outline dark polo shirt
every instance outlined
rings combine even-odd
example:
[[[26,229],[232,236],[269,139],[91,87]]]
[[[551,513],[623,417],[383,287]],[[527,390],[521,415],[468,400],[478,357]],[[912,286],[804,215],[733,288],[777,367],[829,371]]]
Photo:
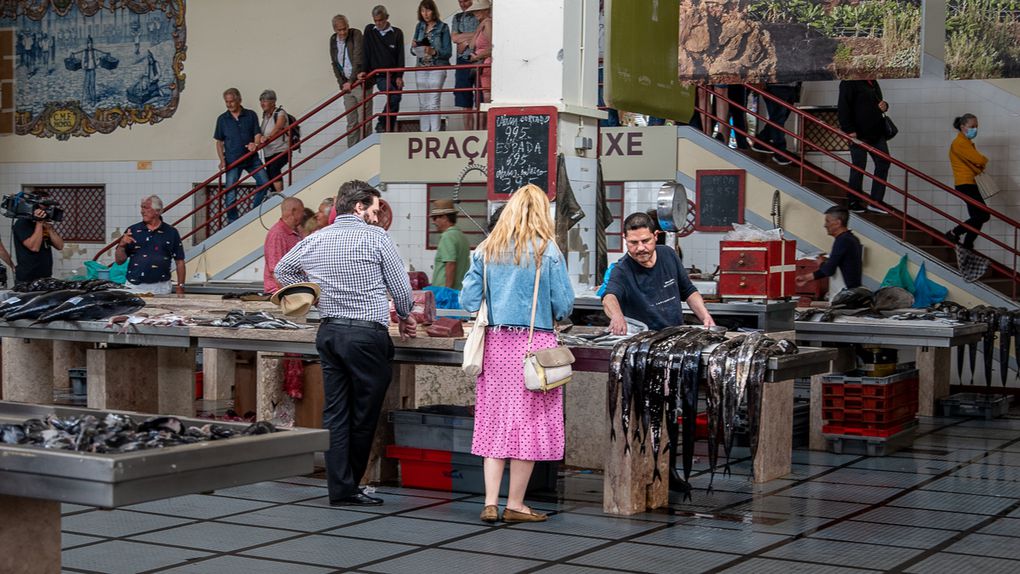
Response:
[[[242,110],[237,119],[227,110],[218,117],[213,139],[224,142],[224,158],[227,165],[229,165],[247,153],[246,144],[254,142],[256,135],[261,133],[260,120],[254,111],[242,108]]]
[[[132,284],[148,284],[165,282],[171,279],[172,261],[185,259],[182,241],[178,232],[175,228],[164,222],[154,231],[150,231],[143,221],[128,227],[135,242],[126,247],[125,252],[129,257],[127,279]]]

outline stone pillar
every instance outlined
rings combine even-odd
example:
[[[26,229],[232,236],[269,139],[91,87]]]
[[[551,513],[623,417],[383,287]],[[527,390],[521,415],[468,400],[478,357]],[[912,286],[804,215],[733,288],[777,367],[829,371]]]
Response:
[[[258,352],[256,360],[256,412],[257,420],[263,420],[268,421],[272,420],[274,407],[278,401],[282,392],[283,375],[283,356],[279,353],[272,353]]]
[[[70,382],[68,374],[69,369],[76,368],[84,368],[86,364],[86,351],[92,344],[70,341],[53,340],[53,384],[55,389],[66,389],[70,387]]]
[[[220,401],[232,399],[235,375],[236,351],[223,349],[205,348],[203,352],[203,400]]]
[[[919,379],[919,406],[918,415],[923,416],[938,416],[939,412],[939,399],[948,396],[950,392],[950,380],[952,375],[951,362],[952,348],[921,347],[917,349],[916,360]],[[989,360],[990,356],[984,359]]]
[[[159,408],[158,386],[158,376],[154,369],[159,363],[157,348],[141,347],[122,348],[90,349],[86,353],[87,371],[87,407],[98,409],[125,410],[147,413],[157,413]]]
[[[195,381],[196,352],[194,347],[183,348],[167,347],[157,347],[158,373],[157,381],[158,391],[158,413],[190,417],[195,416],[195,397],[194,393]]]
[[[586,216],[572,228],[569,237],[568,269],[576,292],[600,282],[601,277],[595,277],[595,237],[600,231],[595,224],[598,119],[607,114],[597,109],[598,38],[599,1],[595,0],[515,0],[494,3],[493,22],[492,108],[519,106],[554,106],[558,109],[557,153],[564,153],[567,173],[574,195]]]
[[[792,456],[792,433],[794,380],[789,380],[771,383],[763,383],[761,409],[756,456],[753,461],[754,483],[763,483],[789,474],[791,470]]]
[[[609,421],[615,433],[615,440],[609,441],[605,456],[603,510],[606,514],[632,515],[668,505],[669,494],[668,485],[670,473],[668,466],[669,455],[664,453],[659,456],[657,465],[653,462],[652,450],[648,444],[643,454],[640,441],[634,438],[633,425],[629,428],[627,434],[622,431],[620,415]],[[612,398],[617,402],[616,412],[620,413],[621,397]],[[636,425],[641,423],[632,417],[631,424]],[[656,465],[658,469],[659,478],[655,477]],[[665,428],[665,417],[661,425]],[[608,418],[606,413],[603,417]]]
[[[574,371],[572,382],[564,387],[565,443],[565,455],[564,464],[571,467],[599,470],[604,468],[605,454],[609,446],[609,422],[606,411],[607,381],[608,375],[604,373]]]
[[[5,549],[0,555],[0,572],[7,574],[59,574],[61,570],[61,525],[60,502],[54,501],[0,495],[0,548]]]
[[[823,451],[827,449],[827,444],[822,432],[823,420],[823,379],[825,373],[811,376],[810,398],[809,449]],[[855,367],[856,357],[852,346],[837,347],[837,356],[830,364],[830,373],[841,373],[851,370]]]
[[[2,383],[4,400],[37,404],[52,404],[53,400],[53,346],[52,341],[39,339],[2,338]]]

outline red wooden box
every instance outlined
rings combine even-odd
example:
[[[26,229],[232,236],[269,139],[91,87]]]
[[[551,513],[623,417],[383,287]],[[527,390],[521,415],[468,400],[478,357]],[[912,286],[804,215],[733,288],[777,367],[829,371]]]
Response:
[[[720,241],[720,273],[718,292],[721,297],[733,297],[757,299],[781,299],[795,295],[796,241],[778,240],[762,242],[738,241]]]
[[[801,286],[796,286],[796,293],[799,295],[805,295],[809,297],[813,300],[823,300],[828,292],[829,288],[829,277],[812,280]],[[820,268],[821,264],[815,259],[799,259],[796,263],[796,275],[815,272]]]

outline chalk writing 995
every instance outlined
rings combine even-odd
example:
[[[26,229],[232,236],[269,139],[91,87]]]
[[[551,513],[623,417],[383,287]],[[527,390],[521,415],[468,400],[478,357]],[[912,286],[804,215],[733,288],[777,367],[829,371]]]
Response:
[[[548,189],[549,170],[548,165],[550,116],[538,114],[498,116],[495,120],[495,153],[494,188],[497,193],[508,194],[529,183],[533,183],[544,189]]]

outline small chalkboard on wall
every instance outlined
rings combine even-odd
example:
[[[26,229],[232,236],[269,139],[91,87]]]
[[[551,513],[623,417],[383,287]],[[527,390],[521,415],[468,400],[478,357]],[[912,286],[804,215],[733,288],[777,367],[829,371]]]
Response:
[[[516,190],[529,183],[536,185],[546,191],[551,200],[555,197],[556,161],[556,139],[557,109],[551,106],[492,108],[488,111],[488,162],[489,200],[505,200]]]
[[[744,224],[745,182],[746,172],[742,170],[697,170],[696,175],[696,204],[695,231],[730,231],[735,223]]]

